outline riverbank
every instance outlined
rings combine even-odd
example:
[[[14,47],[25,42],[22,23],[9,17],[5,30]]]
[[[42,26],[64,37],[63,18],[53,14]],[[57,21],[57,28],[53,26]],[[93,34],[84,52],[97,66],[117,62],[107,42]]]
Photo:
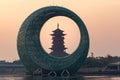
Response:
[[[120,75],[120,72],[119,65],[115,66],[118,67],[118,70],[117,68],[115,69],[111,69],[114,68],[115,65],[111,64],[113,65],[109,65],[108,67],[84,67],[80,68],[76,75]],[[27,72],[28,72],[23,65],[0,65],[0,75],[26,75],[27,74],[28,76]]]
[[[32,76],[13,76],[9,75],[11,76],[7,75],[0,75],[0,80],[120,80],[120,76],[85,76],[71,77],[66,78],[64,77],[46,77]]]

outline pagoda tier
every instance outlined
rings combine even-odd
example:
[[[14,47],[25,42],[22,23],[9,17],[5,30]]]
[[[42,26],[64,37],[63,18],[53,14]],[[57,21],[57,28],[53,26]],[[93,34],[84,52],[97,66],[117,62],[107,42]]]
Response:
[[[56,34],[51,34],[51,36],[65,36],[66,34],[54,33]]]
[[[64,52],[64,50],[68,49],[64,47],[64,45],[59,46],[58,44],[59,47],[57,47],[53,45],[52,44],[52,48],[49,48],[52,50],[56,52],[58,51],[61,52],[59,51]]]
[[[59,37],[55,38],[57,37],[52,37],[52,40],[57,39],[55,40],[59,40],[63,39],[64,41],[64,37]]]
[[[51,34],[53,42],[51,43],[53,44],[51,48],[48,49],[51,49],[51,53],[50,54],[57,57],[62,57],[68,55],[65,51],[67,49],[64,44],[64,36],[67,35],[62,33],[65,32],[59,29],[59,23],[57,26],[57,29],[53,31],[52,30],[53,34]]]
[[[64,37],[56,38],[56,37],[54,37],[52,38],[53,41],[52,44],[60,44],[60,45],[63,45],[64,44]],[[61,42],[61,43],[58,42]],[[61,44],[62,43],[62,44]]]

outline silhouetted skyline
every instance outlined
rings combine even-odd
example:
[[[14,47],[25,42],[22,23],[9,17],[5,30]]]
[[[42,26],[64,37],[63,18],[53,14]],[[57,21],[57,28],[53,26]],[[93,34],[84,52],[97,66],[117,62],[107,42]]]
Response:
[[[17,52],[16,41],[17,43],[17,35],[20,27],[23,21],[34,11],[40,8],[47,6],[60,6],[65,7],[71,10],[77,14],[82,19],[86,26],[88,30],[90,38],[90,47],[89,54],[92,52],[96,53],[93,55],[98,56],[105,56],[108,54],[120,56],[120,12],[120,0],[78,0],[80,1],[72,0],[64,0],[66,1],[60,0],[54,0],[54,5],[52,0],[29,0],[31,1],[25,0],[0,0],[0,44],[0,60],[4,60],[11,61],[19,59]],[[46,30],[46,33],[43,34],[45,34],[50,31],[53,30],[50,26],[55,26],[58,21],[61,25],[63,30],[67,33],[68,33],[65,28],[67,28],[68,31],[71,30],[71,33],[74,33],[74,36],[72,35],[73,36],[71,40],[66,34],[66,40],[68,40],[66,44],[70,51],[68,52],[74,52],[75,49],[72,48],[77,47],[77,45],[74,45],[79,43],[79,40],[78,43],[76,43],[74,42],[77,42],[78,36],[74,26],[71,22],[58,18],[56,18],[52,24],[50,21],[49,25],[43,25],[49,27],[49,30]],[[52,43],[51,42],[47,44],[49,45]],[[48,49],[50,46],[45,47]],[[72,40],[75,39],[75,41]]]

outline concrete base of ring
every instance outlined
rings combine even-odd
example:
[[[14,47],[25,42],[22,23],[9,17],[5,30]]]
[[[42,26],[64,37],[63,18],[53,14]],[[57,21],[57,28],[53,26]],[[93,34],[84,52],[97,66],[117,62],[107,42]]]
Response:
[[[53,73],[55,75],[53,76],[60,75],[64,76],[64,74],[67,76],[72,75],[77,72],[77,71],[82,65],[87,56],[89,48],[89,39],[88,32],[86,28],[86,27],[81,19],[73,12],[65,8],[56,6],[49,6],[40,9],[34,12],[29,16],[28,17],[23,23],[19,31],[17,42],[17,46],[18,52],[20,59],[23,63],[27,70],[32,74],[34,73],[35,75],[38,71],[39,74],[41,74],[41,70],[42,70],[42,74],[49,74]],[[39,39],[41,29],[45,22],[49,19],[56,16],[65,16],[71,19],[76,22],[81,33],[80,35],[81,35],[80,43],[78,47],[74,53],[68,56],[59,58],[51,56],[45,52],[43,48]]]
[[[44,76],[54,77],[58,76],[66,78],[70,77],[70,74],[68,70],[64,70],[59,74],[58,75],[55,71],[51,71],[48,73],[43,73],[42,69],[38,68],[38,69],[34,71],[31,75],[35,75]]]

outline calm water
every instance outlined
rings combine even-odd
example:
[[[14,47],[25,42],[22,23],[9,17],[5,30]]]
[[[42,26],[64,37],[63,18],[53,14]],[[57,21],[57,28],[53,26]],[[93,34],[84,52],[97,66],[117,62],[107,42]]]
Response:
[[[74,78],[75,77],[71,78],[73,77],[69,78],[64,78],[58,77],[58,78],[44,77],[45,78],[40,77],[26,76],[28,77],[23,76],[25,77],[21,76],[0,76],[0,80],[120,80],[120,77],[118,76],[85,76]]]

